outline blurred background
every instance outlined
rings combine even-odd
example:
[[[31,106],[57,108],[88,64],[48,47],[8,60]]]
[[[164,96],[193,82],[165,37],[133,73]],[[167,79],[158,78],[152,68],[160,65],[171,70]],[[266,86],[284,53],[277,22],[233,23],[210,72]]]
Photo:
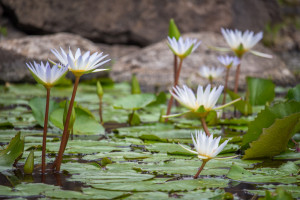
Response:
[[[243,30],[264,31],[264,38],[255,49],[274,55],[273,59],[258,58],[253,55],[247,55],[242,64],[242,80],[248,75],[272,79],[277,84],[286,86],[299,84],[300,70],[300,0],[96,0],[0,0],[0,82],[25,82],[32,81],[31,75],[25,66],[25,62],[32,61],[45,61],[49,58],[55,59],[49,49],[62,47],[66,50],[70,47],[74,52],[77,48],[93,51],[102,51],[106,54],[110,54],[113,61],[106,66],[111,67],[111,71],[105,74],[100,73],[85,77],[90,78],[102,76],[109,77],[116,81],[129,81],[132,74],[136,74],[142,85],[162,90],[168,88],[172,82],[172,68],[173,56],[166,44],[169,20],[174,19],[183,36],[193,37],[202,41],[200,48],[184,62],[181,82],[191,84],[203,84],[207,83],[196,73],[201,65],[218,66],[217,56],[222,54],[211,50],[208,46],[228,46],[220,33],[220,27]],[[242,89],[246,84],[241,84]]]

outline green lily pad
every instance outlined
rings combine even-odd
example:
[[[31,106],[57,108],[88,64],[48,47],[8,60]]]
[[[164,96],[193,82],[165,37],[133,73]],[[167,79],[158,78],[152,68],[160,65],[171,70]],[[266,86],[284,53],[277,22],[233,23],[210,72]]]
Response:
[[[14,138],[13,138],[5,149],[0,151],[0,172],[5,171],[3,170],[11,169],[13,164],[17,158],[21,156],[24,150],[24,138],[21,137],[21,133],[20,132],[16,134]]]
[[[243,137],[242,147],[245,149],[249,147],[249,144],[253,141],[257,140],[260,136],[263,130],[263,128],[267,128],[271,126],[274,122],[276,119],[280,119],[290,115],[294,113],[296,113],[300,112],[300,104],[299,102],[291,101],[292,102],[278,103],[271,107],[267,107],[259,113],[258,114],[254,121],[252,121],[249,125],[248,131]]]
[[[133,94],[122,98],[122,99],[117,100],[114,104],[114,108],[117,109],[136,110],[146,107],[147,105],[156,100],[156,96],[153,94]]]
[[[300,100],[300,84],[299,84],[293,88],[289,90],[286,96],[287,99],[290,100],[294,100],[299,102]]]
[[[269,157],[269,158],[279,154],[285,150],[288,142],[292,136],[293,132],[294,129],[299,122],[300,116],[300,112],[291,115],[282,119],[278,119],[268,128],[263,129],[263,131],[258,140],[254,141],[250,144],[250,148],[248,148],[245,152],[243,159],[247,159],[260,158]]]
[[[31,107],[33,114],[34,117],[38,123],[41,127],[44,127],[45,110],[46,108],[46,98],[43,98],[38,97],[31,99],[29,102],[29,106]],[[59,107],[58,103],[57,103],[54,101],[50,100],[49,103],[49,117],[53,111]]]

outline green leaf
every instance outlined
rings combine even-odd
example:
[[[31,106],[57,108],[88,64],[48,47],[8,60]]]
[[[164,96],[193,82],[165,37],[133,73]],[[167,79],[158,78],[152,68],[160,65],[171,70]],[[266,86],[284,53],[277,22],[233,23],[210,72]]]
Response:
[[[27,174],[32,174],[32,173],[34,169],[34,150],[31,150],[26,160],[24,167],[24,173]]]
[[[98,97],[99,98],[101,99],[102,98],[104,93],[103,90],[102,86],[100,82],[101,81],[97,81],[96,87],[97,91],[96,89]]]
[[[38,123],[41,127],[44,127],[45,110],[46,108],[46,98],[35,97],[29,101],[29,106],[31,107],[33,114],[34,117]],[[54,101],[50,100],[49,105],[49,117],[53,111],[59,107],[59,104]]]
[[[95,134],[104,133],[104,129],[102,125],[97,122],[91,114],[92,113],[88,112],[80,107],[75,107],[76,119],[73,128],[74,134],[80,135],[84,134],[85,135],[91,135]],[[50,121],[57,127],[63,130],[64,127],[63,122],[63,118],[64,108],[59,108],[52,112],[50,116]]]
[[[140,85],[136,76],[137,75],[132,75],[131,84],[131,94],[141,94],[141,92]]]
[[[235,103],[234,104],[235,108],[241,112],[242,114],[248,116],[246,115],[252,114],[252,107],[249,102],[248,102],[244,100],[241,100]],[[232,100],[238,99],[241,98],[240,95],[239,95],[228,89],[227,88],[227,92]]]
[[[300,101],[300,84],[299,84],[293,88],[289,90],[286,96],[287,99],[290,100],[294,100],[298,102]]]
[[[137,110],[145,107],[152,102],[153,102],[156,100],[156,96],[153,94],[132,94],[118,100],[113,105],[115,109],[120,109],[133,110]]]
[[[10,143],[8,145],[5,149],[0,151],[0,172],[5,171],[3,170],[11,169],[12,166],[16,159],[18,159],[22,154],[24,150],[24,138],[22,138],[20,132],[18,132],[15,136],[15,137],[11,139]]]
[[[180,33],[173,19],[170,19],[169,28],[169,34],[168,34],[170,38],[171,38],[175,37],[176,39],[177,40],[178,40],[181,34]]]
[[[247,182],[262,183],[266,182],[283,183],[287,183],[285,184],[292,183],[296,183],[297,181],[297,177],[295,176],[290,176],[290,172],[285,171],[285,170],[270,168],[260,168],[252,171],[244,169],[244,168],[235,164],[233,164],[227,175],[228,178],[235,180]],[[281,168],[285,168],[284,164]],[[299,171],[299,166],[298,169]]]
[[[268,128],[263,129],[263,131],[258,140],[254,141],[250,144],[250,148],[248,148],[245,152],[243,159],[247,159],[260,158],[268,157],[270,158],[281,153],[282,152],[286,149],[288,142],[292,136],[293,132],[294,129],[299,122],[300,116],[300,112],[291,115],[282,119],[276,119],[274,123]]]
[[[140,124],[141,122],[141,120],[139,116],[135,111],[134,113],[130,113],[128,116],[128,122],[131,126],[135,126]]]
[[[300,112],[300,102],[291,101],[291,102],[280,103],[273,105],[275,106],[267,107],[259,113],[258,114],[254,121],[252,121],[249,125],[248,131],[243,137],[242,146],[244,149],[247,148],[252,141],[257,140],[262,132],[263,128],[267,128],[269,127],[273,124],[276,119],[279,119],[290,115],[294,113]]]
[[[259,78],[247,77],[247,82],[249,94],[249,101],[251,105],[264,105],[268,102],[270,102],[274,99],[275,95],[275,87],[274,83],[270,80],[263,79]]]

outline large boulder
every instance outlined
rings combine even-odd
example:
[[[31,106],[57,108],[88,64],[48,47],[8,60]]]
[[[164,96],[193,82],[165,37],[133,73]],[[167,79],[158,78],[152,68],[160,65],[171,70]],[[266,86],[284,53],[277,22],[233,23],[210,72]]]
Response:
[[[74,52],[78,47],[83,51],[100,52],[104,51],[105,54],[110,54],[110,58],[115,62],[120,56],[139,49],[135,47],[130,47],[117,45],[113,46],[106,45],[96,44],[90,41],[79,36],[67,33],[58,33],[58,34],[43,36],[28,36],[17,39],[5,40],[0,43],[0,81],[18,82],[23,81],[32,81],[33,79],[29,71],[26,67],[25,63],[31,61],[35,61],[39,62],[42,61],[46,62],[49,58],[57,62],[57,60],[50,50],[55,48],[58,49],[61,47],[65,50],[69,50],[69,46]],[[95,73],[83,76],[82,78],[90,78],[102,76],[107,76],[108,71],[105,73]],[[107,63],[105,67],[111,66],[111,63]]]
[[[251,0],[246,1],[238,0],[166,0],[100,0],[96,1],[92,0],[29,0],[0,0],[7,16],[9,16],[18,28],[30,34],[37,34],[63,32],[71,32],[92,40],[97,42],[112,43],[117,44],[123,43],[130,44],[147,45],[165,38],[168,30],[168,25],[170,18],[174,18],[180,29],[183,32],[215,31],[219,32],[221,27],[226,27],[246,29],[250,29],[256,31],[264,29],[266,23],[273,21],[280,16],[280,11],[276,0]]]
[[[171,87],[173,80],[173,56],[171,51],[167,45],[167,41],[165,40],[147,47],[139,51],[123,57],[114,65],[110,74],[113,79],[117,81],[130,81],[132,74],[136,74],[141,84],[142,85],[149,89],[165,90]],[[228,47],[222,35],[210,32],[203,32],[201,33],[192,33],[184,35],[185,37],[196,38],[202,41],[202,43],[199,48],[184,60],[180,78],[180,84],[190,84],[194,85],[199,84],[204,85],[208,83],[208,81],[198,75],[198,71],[201,65],[214,66],[221,66],[217,58],[217,56],[224,54],[210,49],[209,46]],[[274,54],[268,49],[259,44],[255,46],[256,50],[273,55],[272,59],[258,57],[248,53],[244,57],[241,65],[240,84],[240,88],[245,88],[245,76],[251,76],[271,79],[276,83],[282,85],[287,85],[295,83],[295,79],[293,75],[281,60],[281,59]],[[230,74],[229,81],[229,87],[233,88],[235,69],[233,69]],[[219,84],[224,84],[223,79],[216,83]]]

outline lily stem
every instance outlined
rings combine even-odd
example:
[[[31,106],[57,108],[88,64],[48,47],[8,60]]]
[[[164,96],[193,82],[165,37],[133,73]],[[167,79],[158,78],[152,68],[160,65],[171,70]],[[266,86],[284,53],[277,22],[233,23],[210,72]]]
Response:
[[[207,136],[210,136],[211,135],[209,131],[204,117],[200,117],[200,120],[203,128]]]
[[[42,174],[46,173],[45,172],[46,166],[46,147],[47,131],[48,121],[49,109],[50,93],[50,88],[46,88],[47,90],[46,108],[45,112],[44,125],[43,136],[42,153]]]
[[[80,76],[76,76],[73,91],[72,96],[70,101],[70,105],[69,106],[67,115],[65,124],[64,125],[64,129],[61,141],[60,148],[58,154],[58,155],[55,162],[56,166],[55,165],[56,171],[60,171],[60,168],[63,156],[64,151],[67,144],[68,139],[69,137],[69,133],[68,129],[71,115],[74,102],[78,85],[79,84]]]
[[[102,107],[102,98],[103,97],[99,98],[99,111],[100,123],[103,124],[103,120]]]
[[[199,175],[208,161],[209,160],[203,160],[201,167],[198,169],[198,171],[193,178],[196,179],[197,179]]]
[[[227,68],[226,71],[225,83],[224,88],[224,93],[222,105],[226,104],[226,100],[227,90],[228,85],[227,87],[228,83],[229,75],[230,68]]]
[[[235,77],[235,83],[234,92],[237,93],[238,91],[239,80],[240,68],[241,64],[238,64],[237,67]]]
[[[177,70],[176,69],[176,73],[177,71],[175,81],[174,83],[174,87],[176,87],[178,84],[180,73],[182,66],[183,59],[180,59],[179,65]],[[172,95],[168,103],[168,106],[166,115],[169,115],[171,111],[171,108],[173,103],[173,99],[174,99]],[[168,120],[168,118],[166,118],[165,121],[166,123]],[[173,91],[174,93],[174,90]]]

